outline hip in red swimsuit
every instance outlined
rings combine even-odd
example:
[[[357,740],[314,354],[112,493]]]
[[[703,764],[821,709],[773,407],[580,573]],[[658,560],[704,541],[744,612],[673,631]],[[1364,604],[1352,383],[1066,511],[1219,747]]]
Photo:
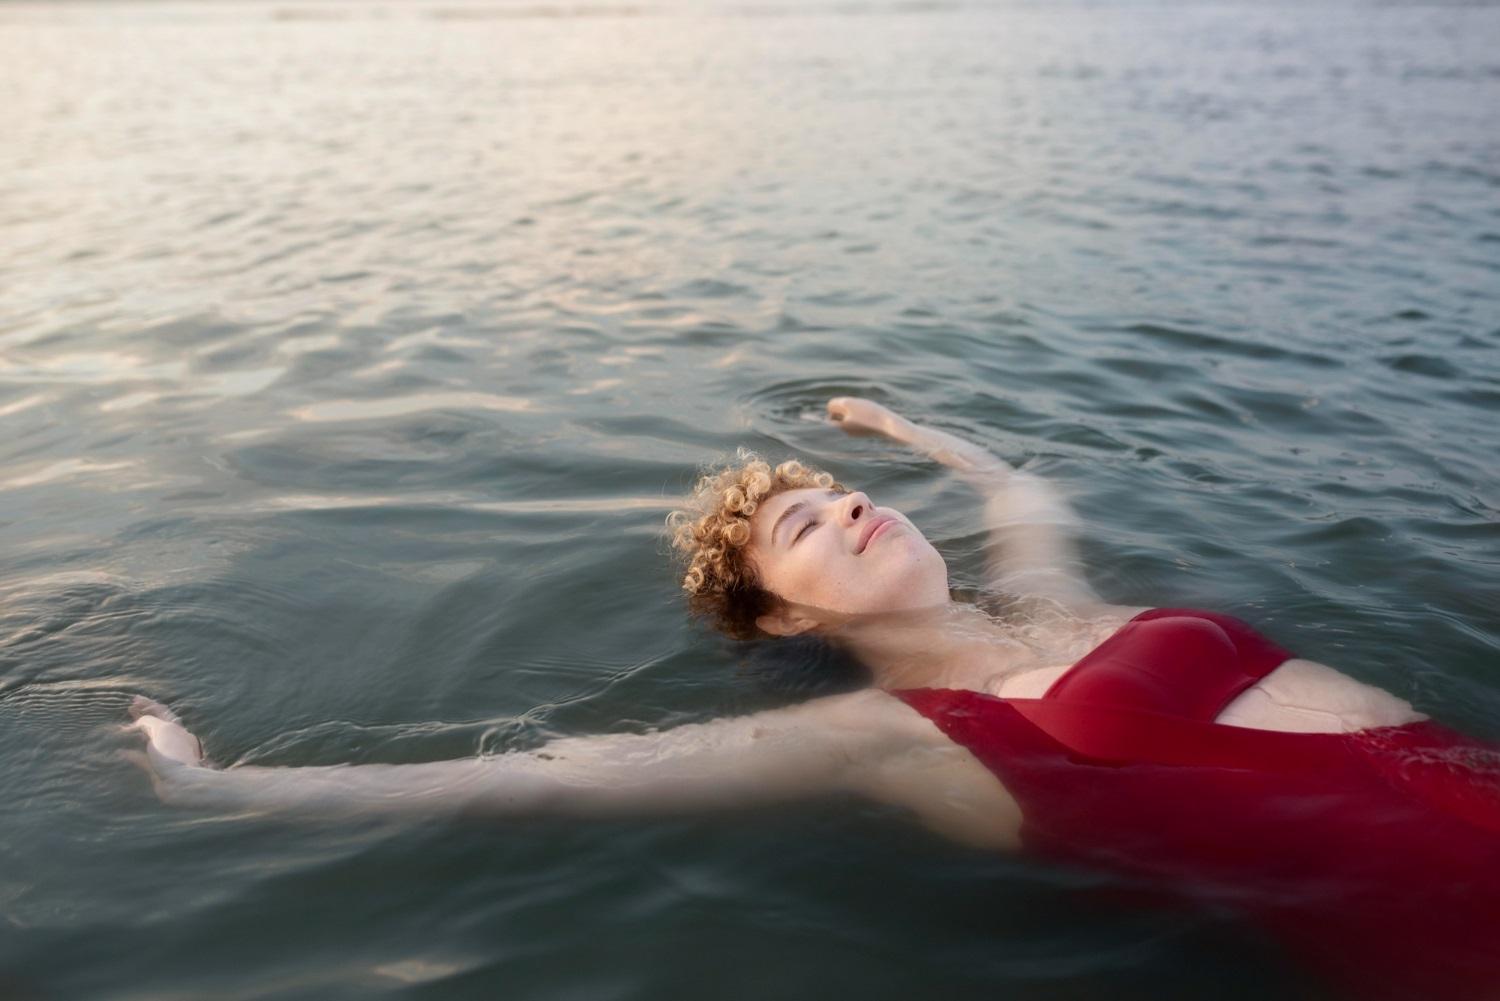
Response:
[[[1022,807],[1024,845],[1047,858],[1111,869],[1252,915],[1307,965],[1360,998],[1457,1001],[1500,999],[1500,750],[1428,721],[1345,734],[1281,733],[1213,723],[1227,703],[1292,656],[1235,618],[1182,608],[1143,612],[1074,666],[1040,699],[1005,699],[965,690],[916,689],[894,692],[997,774]]]

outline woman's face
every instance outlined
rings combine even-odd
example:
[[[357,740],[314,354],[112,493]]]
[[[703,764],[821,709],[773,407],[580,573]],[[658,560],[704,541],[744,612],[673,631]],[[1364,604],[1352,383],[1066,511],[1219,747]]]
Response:
[[[752,518],[748,554],[763,587],[790,604],[848,614],[869,614],[908,610],[939,605],[948,601],[947,568],[941,556],[903,515],[891,508],[875,507],[863,492],[842,493],[810,488],[785,491],[762,503]]]

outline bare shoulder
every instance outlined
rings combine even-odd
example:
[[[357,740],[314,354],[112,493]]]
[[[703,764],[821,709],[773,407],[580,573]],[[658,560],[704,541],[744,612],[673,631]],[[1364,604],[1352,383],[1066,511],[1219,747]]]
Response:
[[[1075,604],[1068,609],[1076,621],[1084,625],[1106,628],[1113,631],[1143,612],[1149,611],[1155,606],[1129,606],[1112,604],[1101,601]]]
[[[1046,599],[1041,599],[1028,603],[1020,603],[1013,612],[1003,617],[1015,636],[1036,651],[1039,666],[1053,666],[1073,663],[1105,641],[1145,608],[1114,605],[1098,602],[1066,604]]]

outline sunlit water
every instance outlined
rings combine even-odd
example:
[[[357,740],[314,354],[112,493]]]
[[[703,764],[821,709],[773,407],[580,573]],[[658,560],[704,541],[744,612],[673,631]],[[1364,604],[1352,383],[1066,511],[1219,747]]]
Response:
[[[919,460],[819,423],[828,395],[864,393],[1028,463],[1073,498],[1096,586],[1117,602],[1219,607],[1472,733],[1500,734],[1500,477],[1500,11],[1493,7],[687,3],[541,3],[0,6],[0,996],[44,998],[1142,998],[1265,998],[1312,990],[1254,931],[1229,917],[1108,903],[1097,876],[956,850],[884,810],[842,801],[709,822],[306,825],[168,811],[122,754],[128,694],[145,691],[178,707],[219,760],[283,764],[426,760],[530,745],[552,734],[639,729],[758,708],[773,699],[734,671],[737,654],[684,619],[659,534],[662,519],[699,464],[743,445],[809,457],[910,515],[941,547],[961,588],[979,583],[976,514],[960,483]]]

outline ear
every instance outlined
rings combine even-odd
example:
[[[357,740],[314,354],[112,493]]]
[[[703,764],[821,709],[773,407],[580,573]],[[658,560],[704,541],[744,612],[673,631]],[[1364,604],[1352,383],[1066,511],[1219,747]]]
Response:
[[[756,626],[771,636],[786,637],[804,634],[814,629],[817,624],[814,620],[793,613],[785,609],[756,617]]]

